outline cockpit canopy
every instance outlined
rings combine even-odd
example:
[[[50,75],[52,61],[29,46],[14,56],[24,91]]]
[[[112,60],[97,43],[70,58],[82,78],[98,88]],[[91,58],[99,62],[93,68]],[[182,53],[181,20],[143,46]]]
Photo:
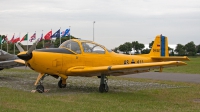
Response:
[[[108,50],[107,49],[102,46],[95,43],[93,43],[90,41],[83,41],[75,39],[71,39],[71,40],[66,41],[62,43],[59,47],[60,48],[67,48],[73,51],[78,54],[85,53],[93,53],[100,54],[104,54],[106,53],[106,49],[109,53],[110,52],[112,51]]]

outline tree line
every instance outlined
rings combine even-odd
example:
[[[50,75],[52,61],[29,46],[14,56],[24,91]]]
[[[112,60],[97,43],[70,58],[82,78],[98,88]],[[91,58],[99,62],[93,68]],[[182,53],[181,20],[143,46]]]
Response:
[[[149,44],[149,48],[145,48],[145,45],[142,43],[137,42],[139,41],[134,41],[132,42],[126,42],[123,44],[119,45],[119,46],[114,48],[113,51],[119,53],[117,52],[121,52],[125,54],[130,54],[133,48],[135,50],[135,54],[148,54],[150,51],[154,42],[155,41],[150,42]],[[190,56],[194,56],[198,54],[199,56],[200,52],[200,43],[199,45],[195,45],[193,41],[191,41],[184,45],[180,44],[177,44],[175,48],[175,49],[168,47],[171,56],[172,55],[176,55],[183,56],[183,55]],[[56,38],[54,41],[50,40],[44,40],[37,43],[36,49],[46,48],[55,47],[59,47],[60,45],[60,38]],[[1,41],[0,45],[2,50],[7,51],[8,48],[8,52],[12,54],[14,53],[14,43],[3,42],[3,44]],[[61,38],[61,43],[67,40],[72,39],[77,39],[77,38],[71,35],[70,36],[66,36]],[[20,43],[19,43],[25,50],[27,49],[27,45],[23,45]],[[15,54],[19,53],[19,50],[17,49],[15,49]],[[5,37],[5,35],[1,35],[1,37]],[[29,48],[31,45],[28,46],[28,47]]]
[[[121,52],[125,54],[130,54],[133,48],[135,51],[134,55],[135,54],[148,54],[150,51],[154,42],[155,41],[150,42],[149,44],[149,48],[145,48],[145,45],[142,43],[137,42],[139,41],[135,41],[131,42],[126,42],[123,44],[119,45],[119,46],[114,48],[114,52]],[[176,49],[171,48],[168,46],[169,53],[170,55],[187,56],[194,56],[198,54],[199,56],[200,52],[200,43],[199,45],[195,45],[193,41],[191,41],[184,45],[180,44],[177,44],[175,48]]]

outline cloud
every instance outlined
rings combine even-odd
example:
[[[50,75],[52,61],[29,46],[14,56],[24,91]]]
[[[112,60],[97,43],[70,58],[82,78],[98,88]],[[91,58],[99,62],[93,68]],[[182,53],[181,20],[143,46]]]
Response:
[[[102,1],[94,0],[62,0],[58,1],[54,0],[31,0],[27,1],[21,0],[13,1],[15,0],[8,0],[0,2],[0,23],[1,25],[0,30],[2,34],[7,34],[11,37],[14,33],[21,33],[22,35],[28,32],[31,33],[38,32],[36,33],[47,32],[52,28],[53,32],[57,30],[61,27],[61,31],[71,26],[71,31],[74,36],[84,39],[92,40],[93,32],[93,21],[96,21],[95,26],[95,38],[97,42],[104,44],[110,48],[117,47],[124,42],[131,41],[138,41],[147,44],[152,41],[157,34],[163,34],[169,37],[169,43],[175,44],[179,42],[184,43],[188,42],[192,40],[198,43],[199,39],[198,38],[200,26],[200,2],[197,0],[141,0],[128,0],[124,1],[120,0],[100,0]],[[109,43],[114,40],[116,41],[111,44]],[[110,42],[106,42],[106,40]]]

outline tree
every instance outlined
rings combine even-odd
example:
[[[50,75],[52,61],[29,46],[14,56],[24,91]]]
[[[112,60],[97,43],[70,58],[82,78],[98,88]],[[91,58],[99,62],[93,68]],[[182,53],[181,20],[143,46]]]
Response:
[[[186,54],[184,45],[180,44],[177,44],[176,49],[175,47],[175,52],[177,52],[179,56],[182,56]]]
[[[153,45],[154,41],[153,40],[150,44],[149,42],[149,48],[151,49]]]
[[[197,53],[200,53],[200,44],[196,46],[196,49]]]
[[[132,47],[133,47],[135,51],[136,49],[136,53],[139,53],[139,50],[141,53],[142,50],[142,48],[143,50],[145,46],[143,45],[145,44],[140,43],[137,41],[133,41],[132,43]]]
[[[39,42],[38,41],[36,48],[37,49],[42,49],[43,47],[43,40]]]
[[[174,56],[174,49],[169,47],[168,45],[169,54],[170,56]]]
[[[196,50],[196,46],[193,41],[190,42],[185,45],[186,54],[189,56],[195,56],[197,51]]]
[[[130,51],[132,51],[132,44],[129,42],[128,42],[124,43],[124,44],[119,46],[119,50],[125,53],[125,54],[129,54]]]
[[[141,54],[146,54],[150,53],[150,49],[146,48],[145,50],[144,48],[141,52]]]
[[[118,53],[119,47],[116,47],[112,50],[116,53]]]

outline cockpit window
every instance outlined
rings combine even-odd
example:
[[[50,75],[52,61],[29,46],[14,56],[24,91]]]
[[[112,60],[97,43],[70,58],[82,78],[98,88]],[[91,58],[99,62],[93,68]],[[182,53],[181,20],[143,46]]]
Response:
[[[92,53],[101,54],[105,54],[105,50],[100,46],[95,44],[90,43],[82,42],[83,51],[86,53]]]
[[[70,49],[78,54],[81,54],[81,52],[79,44],[77,42],[70,40],[67,41],[62,43],[59,47],[59,48],[62,47]]]

